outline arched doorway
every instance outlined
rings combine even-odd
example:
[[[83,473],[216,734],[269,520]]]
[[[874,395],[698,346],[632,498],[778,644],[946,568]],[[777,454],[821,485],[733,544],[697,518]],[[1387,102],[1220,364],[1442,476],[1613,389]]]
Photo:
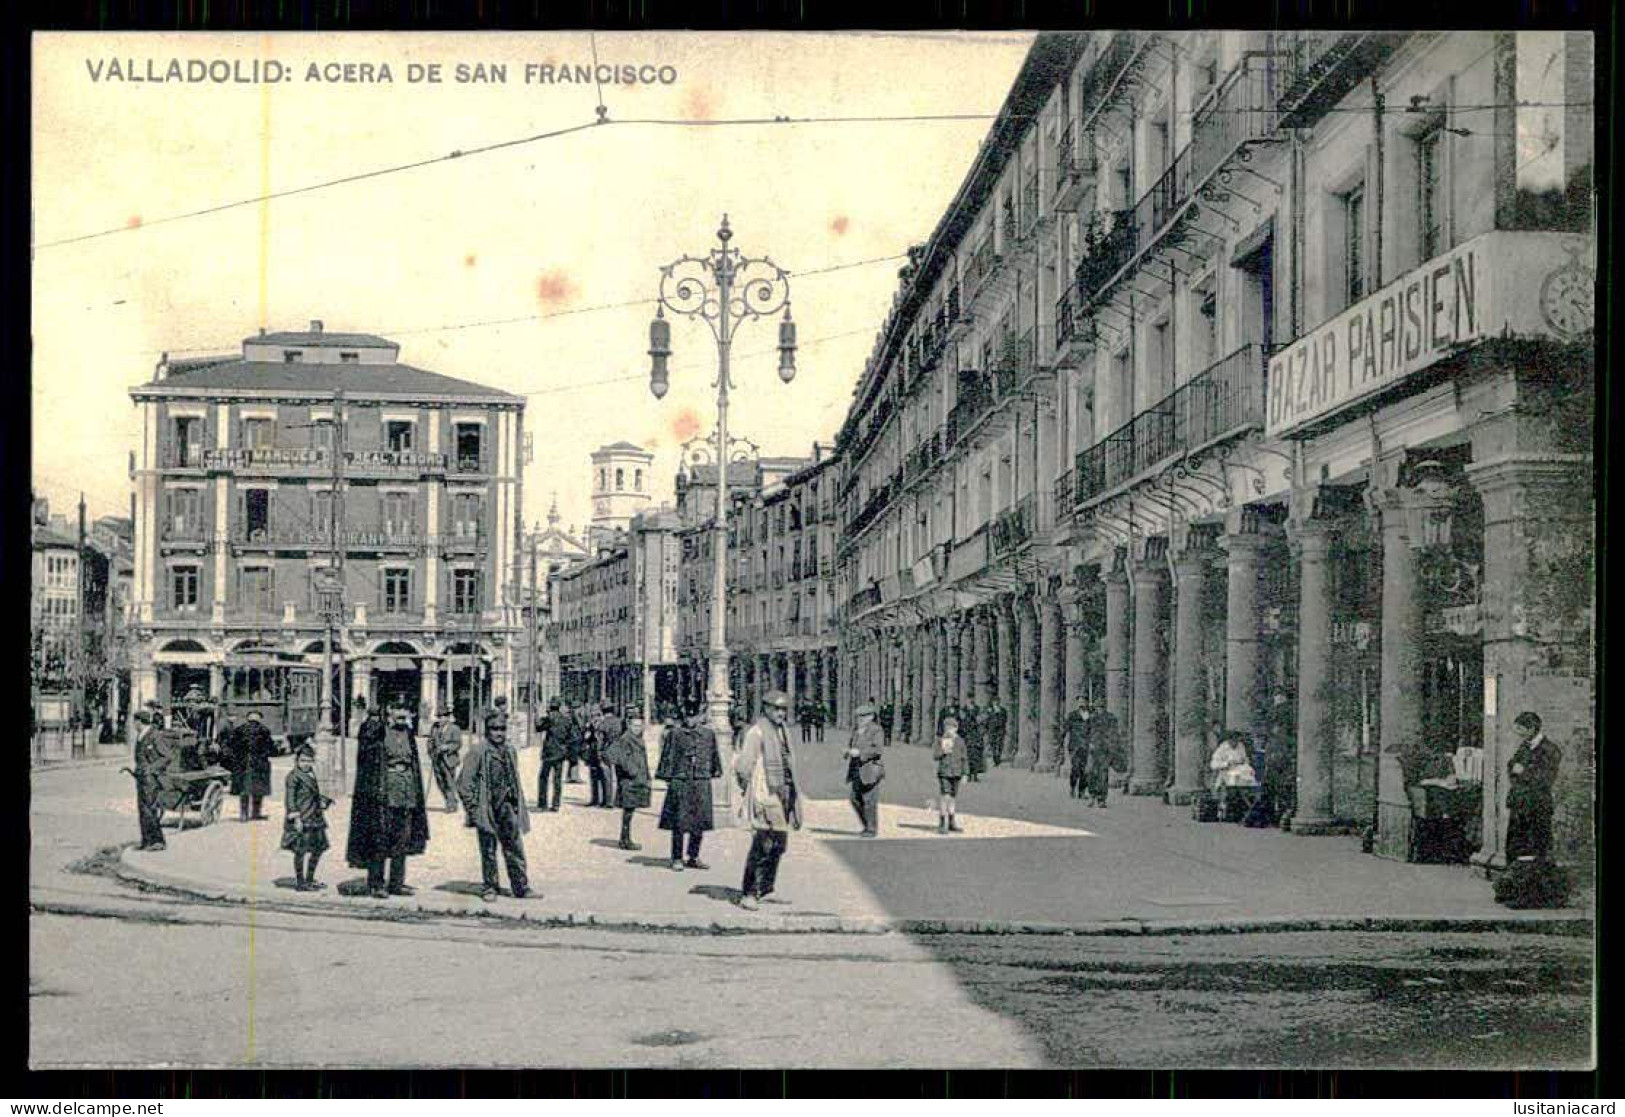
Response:
[[[158,676],[157,692],[164,705],[172,705],[180,701],[191,687],[196,686],[206,694],[210,693],[211,683],[209,666],[218,658],[198,641],[190,639],[176,639],[168,642],[154,653],[153,660]]]

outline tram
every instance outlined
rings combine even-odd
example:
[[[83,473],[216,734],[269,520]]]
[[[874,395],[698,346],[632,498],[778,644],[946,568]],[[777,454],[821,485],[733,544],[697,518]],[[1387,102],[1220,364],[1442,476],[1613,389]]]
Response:
[[[278,652],[254,651],[235,654],[223,666],[222,710],[230,716],[234,724],[242,722],[250,711],[257,711],[282,752],[292,751],[312,738],[320,725],[320,691],[321,669],[305,662],[302,656]]]

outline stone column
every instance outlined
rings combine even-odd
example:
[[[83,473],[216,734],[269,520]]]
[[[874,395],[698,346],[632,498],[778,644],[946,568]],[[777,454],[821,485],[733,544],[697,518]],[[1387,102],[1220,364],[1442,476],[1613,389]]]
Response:
[[[945,633],[947,656],[944,677],[946,704],[956,707],[960,704],[961,697],[960,690],[962,666],[961,629],[961,614],[955,614],[946,622]]]
[[[785,689],[789,701],[790,709],[789,718],[791,722],[799,721],[797,701],[797,674],[796,653],[792,652],[785,655],[786,667],[785,677],[786,681]]]
[[[1039,719],[1036,751],[1037,765],[1047,771],[1056,769],[1060,762],[1060,745],[1058,731],[1061,716],[1060,703],[1064,689],[1064,656],[1062,628],[1063,620],[1060,603],[1052,596],[1038,600],[1037,609],[1040,633],[1039,703]]]
[[[935,675],[935,652],[932,628],[929,622],[924,622],[916,630],[916,640],[919,646],[921,670],[917,685],[917,735],[922,742],[929,741],[933,730],[935,709],[933,682]]]
[[[1104,575],[1106,606],[1105,659],[1106,707],[1124,731],[1130,728],[1131,700],[1128,575],[1121,567],[1115,567]]]
[[[1201,548],[1185,550],[1176,563],[1174,694],[1174,780],[1167,799],[1172,804],[1186,804],[1203,785],[1205,776],[1207,711],[1202,656],[1203,630],[1202,604],[1209,555]]]
[[[1261,554],[1267,541],[1263,535],[1251,532],[1232,532],[1225,537],[1227,561],[1225,728],[1256,734],[1263,729],[1263,708],[1260,683],[1260,632],[1259,571]]]
[[[1473,862],[1489,870],[1505,867],[1507,767],[1518,744],[1513,721],[1520,712],[1533,711],[1543,719],[1542,731],[1561,751],[1555,797],[1553,854],[1560,862],[1594,858],[1595,762],[1595,685],[1593,636],[1599,632],[1595,615],[1594,496],[1590,459],[1579,454],[1512,453],[1467,467],[1467,476],[1484,500],[1483,576],[1481,589],[1485,679],[1483,843]]]
[[[1082,610],[1083,595],[1077,589],[1067,589],[1060,597],[1063,619],[1064,643],[1064,689],[1062,704],[1064,711],[1075,710],[1078,699],[1085,694],[1086,631]]]
[[[1377,833],[1372,851],[1383,857],[1401,860],[1409,858],[1411,811],[1399,758],[1404,745],[1420,741],[1422,730],[1423,645],[1425,622],[1420,588],[1418,547],[1424,540],[1412,538],[1412,516],[1427,513],[1414,490],[1391,488],[1372,493],[1372,502],[1379,512],[1383,547],[1380,640],[1380,750],[1377,776]]]
[[[1166,698],[1167,663],[1164,636],[1168,590],[1168,574],[1164,559],[1153,551],[1154,557],[1135,563],[1132,570],[1135,598],[1133,675],[1132,774],[1128,793],[1138,795],[1163,794],[1165,781],[1161,753],[1167,721]]]
[[[1300,571],[1298,701],[1297,793],[1291,828],[1294,834],[1325,834],[1334,822],[1332,794],[1333,732],[1328,689],[1332,684],[1331,639],[1332,635],[1331,564],[1333,530],[1327,523],[1309,520],[1293,527],[1291,540],[1298,553]]]
[[[974,687],[973,698],[977,705],[985,707],[991,703],[996,686],[993,674],[991,621],[984,610],[979,610],[973,622]]]
[[[998,642],[998,663],[994,663],[994,672],[998,673],[998,686],[999,706],[1004,706],[1004,732],[1003,755],[1014,757],[1014,742],[1016,738],[1016,674],[1013,667],[1016,662],[1016,617],[1011,610],[1011,597],[1000,598],[996,611]]]
[[[1021,599],[1017,606],[1019,651],[1018,656],[1018,689],[1019,715],[1015,719],[1020,727],[1016,745],[1017,762],[1024,762],[1029,768],[1037,766],[1039,755],[1040,712],[1039,707],[1039,684],[1041,661],[1041,639],[1038,613],[1033,598],[1029,596]]]
[[[935,682],[935,698],[938,717],[953,701],[953,676],[954,667],[949,632],[951,621],[939,621],[936,627],[936,650],[937,668]]]

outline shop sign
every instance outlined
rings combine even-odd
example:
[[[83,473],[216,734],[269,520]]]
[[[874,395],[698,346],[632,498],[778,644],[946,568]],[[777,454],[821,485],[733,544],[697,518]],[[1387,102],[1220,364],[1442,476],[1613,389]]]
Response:
[[[1288,434],[1398,383],[1461,348],[1500,335],[1568,337],[1542,309],[1543,280],[1573,265],[1572,239],[1556,233],[1494,232],[1479,236],[1413,269],[1313,330],[1272,357],[1269,364],[1266,433],[1272,437]]]

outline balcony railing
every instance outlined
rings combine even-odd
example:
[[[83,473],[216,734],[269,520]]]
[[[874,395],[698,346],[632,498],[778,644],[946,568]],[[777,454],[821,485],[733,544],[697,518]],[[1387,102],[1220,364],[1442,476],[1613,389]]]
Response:
[[[1018,226],[1021,238],[1025,240],[1033,234],[1037,227],[1040,215],[1040,187],[1038,170],[1035,166],[1029,173],[1023,183],[1018,218]]]
[[[1035,494],[1028,494],[1013,507],[1000,514],[992,523],[989,534],[989,543],[993,557],[1000,558],[1016,551],[1031,541],[1035,526]]]
[[[172,521],[162,525],[160,531],[160,541],[165,544],[177,544],[189,546],[207,545],[212,540],[212,531],[202,523],[194,520],[194,522],[177,524]]]
[[[455,471],[461,473],[484,474],[489,472],[490,456],[484,453],[465,455],[460,454],[456,456],[453,465]]]
[[[1055,175],[1053,205],[1057,211],[1074,212],[1081,207],[1088,190],[1095,182],[1098,172],[1093,134],[1089,132],[1080,132],[1075,121],[1070,121],[1060,135],[1055,154]]]
[[[1056,479],[1052,487],[1053,497],[1053,506],[1060,516],[1065,517],[1070,511],[1074,504],[1075,470],[1069,470]]]
[[[941,459],[943,451],[943,435],[940,430],[925,436],[915,448],[910,451],[905,458],[903,475],[906,483],[911,483],[928,474]]]
[[[972,300],[979,294],[991,276],[1002,263],[1002,259],[995,249],[993,236],[987,235],[974,252],[966,269],[964,284]]]
[[[1265,359],[1261,347],[1252,343],[1228,355],[1076,457],[1073,482],[1076,505],[1081,506],[1179,454],[1190,452],[1235,432],[1264,422]]]
[[[945,315],[946,323],[950,327],[962,321],[961,308],[961,288],[957,284],[949,288],[945,300]]]
[[[975,370],[960,370],[958,385],[958,400],[950,411],[944,431],[944,453],[952,450],[960,441],[992,407],[995,401],[991,384],[988,377]]]
[[[1397,48],[1403,36],[1371,32],[1301,32],[1293,36],[1286,57],[1283,78],[1276,103],[1281,114],[1280,125],[1286,128],[1306,128],[1312,126],[1341,101],[1351,89]]]
[[[855,592],[848,599],[848,614],[852,615],[862,612],[879,605],[881,601],[881,594],[880,587],[876,584]]]
[[[203,468],[203,456],[206,450],[198,443],[179,443],[166,440],[160,444],[158,466],[164,469],[193,468]]]

